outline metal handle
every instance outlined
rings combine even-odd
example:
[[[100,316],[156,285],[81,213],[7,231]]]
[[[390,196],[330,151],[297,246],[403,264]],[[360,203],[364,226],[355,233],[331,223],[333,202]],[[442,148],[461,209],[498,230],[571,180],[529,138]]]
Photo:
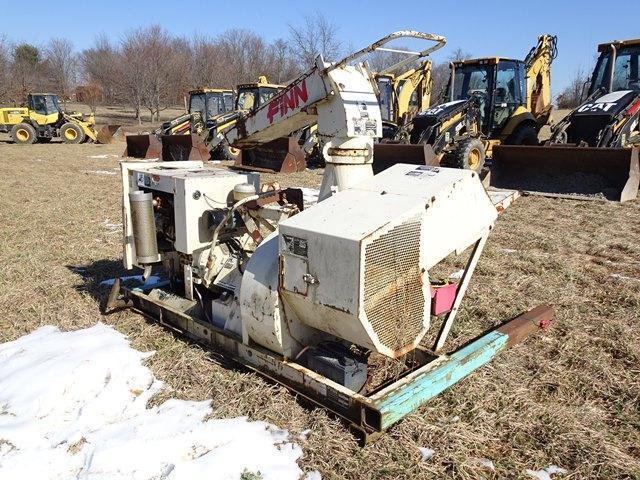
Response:
[[[413,38],[433,42],[436,44],[423,50],[415,52],[407,52],[407,57],[391,66],[378,73],[383,73],[398,69],[416,60],[429,55],[431,53],[445,46],[446,42],[446,38],[439,35],[407,30],[409,31],[398,31],[390,34],[362,49],[349,55],[340,61],[333,64],[327,68],[327,71],[337,68],[341,68],[357,59],[375,51],[387,51],[400,52],[404,53],[404,51],[392,49],[384,49],[383,45],[400,38]]]

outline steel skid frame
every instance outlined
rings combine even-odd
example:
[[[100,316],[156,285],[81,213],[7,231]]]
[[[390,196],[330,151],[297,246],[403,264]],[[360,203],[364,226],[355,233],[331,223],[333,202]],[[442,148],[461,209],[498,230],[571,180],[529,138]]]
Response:
[[[437,354],[448,333],[459,303],[454,303],[454,308],[444,320],[433,351],[420,347],[412,352],[414,362],[418,365],[391,382],[366,395],[355,392],[297,363],[255,344],[244,344],[241,338],[216,328],[199,314],[199,304],[171,291],[168,280],[161,280],[151,284],[128,280],[124,286],[117,278],[108,298],[107,311],[126,306],[195,341],[284,386],[314,404],[326,408],[344,420],[362,445],[372,442],[393,425],[428,401],[487,363],[502,351],[523,340],[529,335],[550,325],[554,317],[553,307],[539,306],[514,318],[483,334],[456,351],[448,354]],[[486,238],[482,237],[476,245],[463,276],[461,287],[465,288]]]

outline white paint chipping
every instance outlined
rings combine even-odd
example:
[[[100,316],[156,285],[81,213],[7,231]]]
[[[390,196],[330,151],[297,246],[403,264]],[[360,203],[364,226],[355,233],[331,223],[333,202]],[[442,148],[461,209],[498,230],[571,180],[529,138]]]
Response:
[[[213,412],[208,401],[196,402],[171,399],[158,406],[147,408],[148,400],[162,389],[162,384],[141,361],[153,354],[133,350],[125,337],[106,325],[98,324],[91,328],[63,333],[53,326],[43,327],[12,342],[0,344],[0,479],[62,479],[79,478],[87,480],[108,479],[239,479],[241,474],[249,472],[264,480],[298,479],[303,475],[296,462],[302,454],[300,447],[288,441],[288,433],[264,422],[251,422],[244,418],[203,420]],[[306,478],[318,480],[320,475],[313,472]]]

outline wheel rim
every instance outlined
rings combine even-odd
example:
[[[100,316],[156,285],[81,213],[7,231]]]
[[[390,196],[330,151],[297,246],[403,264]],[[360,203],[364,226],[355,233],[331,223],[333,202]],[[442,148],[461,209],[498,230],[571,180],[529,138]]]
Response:
[[[481,159],[481,152],[477,149],[475,148],[470,151],[469,156],[469,168],[473,170],[477,169],[480,163]]]
[[[23,128],[21,128],[16,131],[16,138],[20,141],[28,141],[30,136],[28,131]]]
[[[240,150],[239,148],[229,147],[229,151],[233,156],[237,156],[240,152]]]
[[[77,132],[72,128],[68,128],[67,130],[66,128],[64,135],[66,139],[71,141],[75,140],[78,136]]]

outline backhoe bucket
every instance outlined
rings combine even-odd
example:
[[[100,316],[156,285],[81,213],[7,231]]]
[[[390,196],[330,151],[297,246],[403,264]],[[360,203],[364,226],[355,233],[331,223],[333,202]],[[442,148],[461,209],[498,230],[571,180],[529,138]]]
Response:
[[[116,142],[116,141],[121,142],[125,140],[125,135],[121,125],[113,124],[114,125],[104,125],[97,130],[97,142],[101,144],[108,144]]]
[[[161,138],[161,145],[162,149],[160,158],[164,161],[178,161],[195,160],[206,161],[210,159],[210,153],[203,141],[198,135],[188,134],[184,135],[163,135]]]
[[[123,154],[123,157],[129,157],[147,159],[153,158],[160,159],[162,151],[162,145],[159,139],[154,134],[149,134],[145,135],[126,135],[125,139],[127,146]]]
[[[521,190],[528,193],[546,196],[590,200],[604,199],[622,202],[637,198],[640,179],[639,148],[599,148],[551,145],[538,147],[526,146],[494,146],[489,185],[493,187]]]
[[[293,137],[282,137],[255,148],[251,149],[243,149],[237,157],[233,168],[270,173],[287,173],[300,172],[306,170],[306,163],[304,151],[299,146],[297,138]]]
[[[440,162],[440,158],[435,153],[431,145],[425,144],[410,144],[388,143],[378,143],[374,145],[373,169],[374,175],[398,163],[421,165],[438,166]]]

